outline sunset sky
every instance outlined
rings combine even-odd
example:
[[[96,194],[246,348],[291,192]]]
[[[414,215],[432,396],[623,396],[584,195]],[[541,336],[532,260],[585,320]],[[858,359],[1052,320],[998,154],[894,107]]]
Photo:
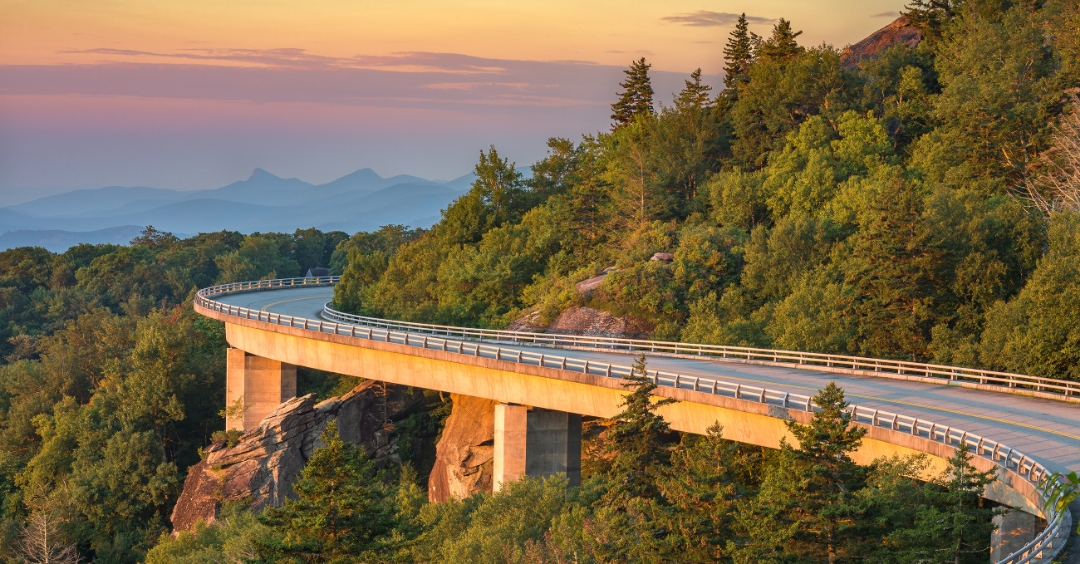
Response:
[[[723,45],[738,13],[746,12],[756,32],[766,34],[777,17],[791,19],[804,45],[853,43],[893,20],[905,0],[618,1],[434,1],[256,0],[0,0],[0,205],[24,201],[65,188],[119,184],[187,189],[216,187],[247,176],[257,166],[282,176],[322,183],[366,166],[385,176],[400,173],[447,179],[469,172],[480,149],[493,144],[523,167],[542,157],[548,136],[574,136],[606,128],[622,69],[637,56],[651,61],[659,100],[667,102],[687,74],[700,66],[711,84],[720,85]]]

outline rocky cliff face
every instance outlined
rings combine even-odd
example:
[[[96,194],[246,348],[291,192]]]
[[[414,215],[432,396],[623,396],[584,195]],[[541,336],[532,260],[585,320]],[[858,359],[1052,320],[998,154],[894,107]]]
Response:
[[[422,391],[367,380],[346,395],[316,404],[313,394],[288,400],[268,415],[257,428],[244,434],[232,448],[221,441],[205,449],[205,459],[191,468],[171,517],[174,531],[187,530],[199,521],[214,522],[223,503],[246,500],[257,510],[268,505],[280,506],[286,497],[292,494],[292,487],[313,450],[320,445],[318,439],[329,421],[336,420],[342,440],[363,446],[378,466],[399,461],[396,453],[397,439],[391,436],[387,423],[402,417],[423,401]]]
[[[875,32],[866,38],[846,48],[841,56],[841,61],[845,68],[852,68],[857,66],[863,61],[873,57],[892,46],[903,44],[913,48],[919,45],[922,38],[921,31],[912,25],[907,17],[901,16],[888,25]]]
[[[453,407],[436,448],[436,460],[429,479],[429,501],[442,502],[452,498],[464,498],[481,491],[492,491],[493,482],[494,426],[494,409],[496,401],[454,394],[452,398]]]

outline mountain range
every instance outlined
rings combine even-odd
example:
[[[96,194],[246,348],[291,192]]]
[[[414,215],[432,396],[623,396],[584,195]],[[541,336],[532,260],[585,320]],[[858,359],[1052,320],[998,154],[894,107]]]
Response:
[[[255,169],[250,178],[215,189],[184,191],[144,187],[111,187],[75,190],[0,209],[0,250],[21,246],[41,246],[58,253],[77,243],[125,243],[147,225],[182,236],[205,232],[231,230],[243,232],[291,232],[297,229],[314,227],[324,231],[339,230],[350,233],[373,230],[387,224],[402,224],[414,227],[429,227],[439,219],[440,211],[470,187],[475,176],[471,174],[449,181],[430,180],[408,175],[383,178],[368,167],[328,183],[316,185],[293,178],[281,178],[262,169]]]

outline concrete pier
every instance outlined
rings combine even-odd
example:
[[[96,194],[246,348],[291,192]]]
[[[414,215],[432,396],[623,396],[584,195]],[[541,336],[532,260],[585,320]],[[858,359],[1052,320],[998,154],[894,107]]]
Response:
[[[241,416],[227,417],[226,426],[228,430],[248,431],[256,427],[264,417],[283,402],[294,397],[296,393],[296,366],[267,358],[251,355],[238,348],[230,348],[227,352],[227,377],[226,406],[230,407],[242,397],[245,410]]]
[[[493,490],[499,491],[503,483],[515,481],[523,475],[541,477],[565,473],[571,485],[578,485],[580,481],[582,419],[580,415],[504,403],[495,406],[494,427]]]
[[[1019,550],[1038,536],[1046,527],[1046,521],[1038,517],[1022,511],[1015,510],[994,517],[994,523],[997,527],[991,538],[991,561],[997,563],[1005,557]]]

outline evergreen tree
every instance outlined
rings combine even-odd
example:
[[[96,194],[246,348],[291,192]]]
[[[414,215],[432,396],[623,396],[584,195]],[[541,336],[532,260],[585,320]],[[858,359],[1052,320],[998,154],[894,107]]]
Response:
[[[921,195],[900,176],[896,174],[871,205],[864,223],[855,235],[849,258],[844,266],[846,273],[847,314],[853,317],[858,334],[854,349],[871,356],[917,359],[926,358],[931,329],[943,304],[936,303],[942,293],[934,289],[945,276],[942,272],[944,251],[922,220],[924,203]]]
[[[1000,511],[988,506],[983,496],[985,488],[996,480],[996,470],[980,472],[971,463],[972,457],[968,443],[963,443],[957,448],[954,456],[949,459],[949,468],[924,490],[926,505],[919,508],[914,525],[894,532],[885,540],[903,561],[925,562],[947,564],[972,564],[986,562],[989,556],[991,535],[995,527],[992,518]]]
[[[726,89],[733,93],[743,84],[749,80],[749,69],[754,60],[754,45],[760,42],[760,38],[748,29],[748,23],[744,12],[740,16],[735,28],[730,34],[727,44],[723,51],[725,60],[725,70],[724,84]]]
[[[666,544],[670,552],[679,557],[673,560],[703,562],[717,562],[729,556],[727,548],[735,533],[733,520],[737,504],[746,500],[754,493],[751,489],[763,462],[761,450],[740,445],[722,438],[722,427],[713,425],[704,437],[684,437],[684,442],[673,452],[670,466],[666,468],[657,484],[667,504],[658,520],[669,533]]]
[[[762,59],[776,61],[785,61],[793,58],[805,50],[797,44],[796,39],[803,31],[796,32],[792,30],[790,22],[782,18],[774,25],[772,36],[762,43],[756,54]]]
[[[910,23],[921,30],[925,39],[932,41],[940,39],[948,25],[952,22],[958,11],[966,2],[965,0],[912,0],[903,13],[908,19]]]
[[[675,105],[676,109],[681,110],[692,108],[700,109],[707,108],[710,104],[710,92],[712,87],[701,82],[702,70],[699,68],[691,73],[691,80],[684,80],[684,88],[675,98]]]
[[[655,149],[648,154],[658,182],[673,197],[669,207],[676,216],[683,217],[689,214],[692,201],[697,197],[699,185],[717,168],[721,142],[719,125],[712,107],[710,96],[711,87],[701,82],[701,70],[697,68],[685,82],[684,88],[674,97],[674,108],[664,108],[659,115],[649,140]]]
[[[648,72],[651,67],[642,56],[638,61],[632,62],[629,68],[623,71],[627,78],[619,85],[624,89],[618,101],[611,106],[613,113],[611,118],[614,122],[613,129],[620,127],[633,121],[636,116],[644,114],[650,114],[654,112],[653,101],[653,90]]]
[[[659,407],[675,403],[674,399],[653,400],[652,393],[658,387],[648,376],[645,354],[641,354],[635,361],[631,375],[626,377],[623,387],[631,391],[625,395],[622,405],[623,410],[610,420],[611,424],[606,433],[604,450],[612,459],[607,473],[611,481],[611,490],[607,496],[612,505],[621,505],[634,498],[656,498],[658,493],[655,483],[656,473],[668,462],[670,451],[668,444],[670,429],[668,423],[656,411]]]
[[[865,470],[857,466],[850,456],[860,445],[866,430],[852,425],[852,418],[842,389],[832,382],[814,396],[814,402],[821,411],[815,412],[810,425],[802,425],[792,421],[787,422],[788,429],[800,443],[793,453],[798,477],[794,482],[801,486],[802,491],[796,504],[799,517],[802,521],[800,534],[810,545],[817,545],[819,554],[831,562],[836,561],[844,546],[850,546],[849,538],[858,534],[858,511],[855,493],[862,485],[866,476]]]
[[[379,537],[391,530],[393,506],[387,502],[379,484],[374,479],[373,465],[362,448],[342,441],[338,433],[336,421],[331,421],[319,438],[325,446],[316,449],[304,468],[299,480],[293,487],[297,497],[286,501],[282,508],[268,508],[261,520],[278,533],[259,541],[259,551],[264,560],[284,562],[352,562],[368,552],[380,547]]]

